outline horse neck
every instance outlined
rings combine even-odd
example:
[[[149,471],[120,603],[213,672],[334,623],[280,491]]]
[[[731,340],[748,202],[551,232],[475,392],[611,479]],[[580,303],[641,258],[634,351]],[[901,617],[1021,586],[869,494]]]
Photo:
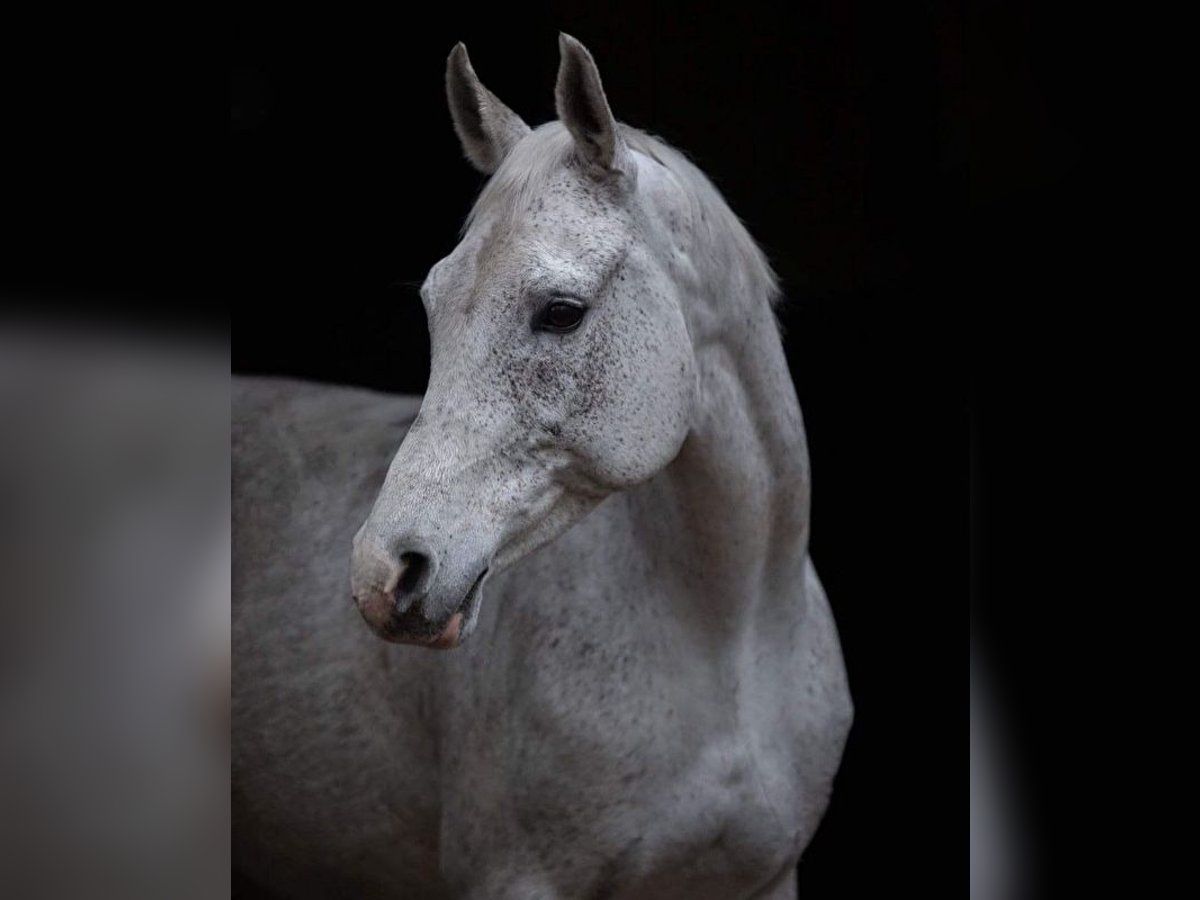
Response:
[[[808,454],[802,417],[766,291],[738,272],[706,282],[714,287],[687,311],[697,365],[699,388],[694,424],[677,458],[635,495],[633,505],[640,534],[666,557],[664,561],[688,587],[681,593],[705,627],[723,634],[745,633],[747,625],[765,616],[777,625],[801,615],[802,588],[807,557],[809,494]]]

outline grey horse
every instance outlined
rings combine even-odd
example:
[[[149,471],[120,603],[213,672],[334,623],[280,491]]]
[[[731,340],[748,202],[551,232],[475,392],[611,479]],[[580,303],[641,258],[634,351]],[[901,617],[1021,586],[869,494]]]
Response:
[[[431,333],[431,374],[424,399],[269,379],[237,379],[234,390],[233,802],[235,866],[265,889],[288,897],[645,898],[782,898],[796,895],[796,865],[825,811],[854,714],[835,624],[809,555],[809,472],[804,427],[775,322],[778,287],[766,259],[710,182],[678,150],[613,118],[590,52],[563,34],[554,121],[533,130],[480,83],[460,43],[447,60],[447,91],[454,125],[469,161],[490,176],[452,253],[433,267],[421,291]]]

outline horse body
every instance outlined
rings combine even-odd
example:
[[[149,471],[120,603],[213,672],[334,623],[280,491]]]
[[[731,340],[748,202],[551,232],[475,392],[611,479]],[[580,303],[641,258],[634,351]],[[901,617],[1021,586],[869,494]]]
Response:
[[[557,122],[531,133],[451,56],[450,98],[469,92],[454,121],[475,164],[498,167],[460,247],[427,281],[435,368],[425,401],[287,382],[243,381],[235,389],[234,801],[238,867],[290,896],[724,898],[794,896],[794,866],[823,814],[853,714],[833,618],[808,555],[808,469],[803,426],[770,306],[770,271],[712,187],[670,148],[626,127],[594,130],[608,112],[585,50],[565,41]],[[477,336],[531,290],[517,286],[531,268],[575,280],[567,296],[589,300],[585,325],[496,349],[495,331]],[[345,596],[350,579],[362,616],[384,638],[457,648],[443,654],[381,642],[362,625]],[[611,185],[622,178],[642,199],[623,208]],[[572,141],[584,162],[598,163],[604,179],[570,162]],[[347,571],[347,537],[361,524]],[[545,172],[531,191],[527,172],[540,166]],[[475,297],[463,308],[436,297]],[[554,228],[538,231],[539,211]]]

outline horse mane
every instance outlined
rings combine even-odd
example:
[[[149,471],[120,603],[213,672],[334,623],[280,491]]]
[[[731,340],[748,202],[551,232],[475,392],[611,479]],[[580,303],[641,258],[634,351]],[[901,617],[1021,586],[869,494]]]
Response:
[[[668,170],[682,187],[692,207],[695,238],[699,252],[723,267],[732,265],[745,277],[752,294],[763,297],[774,309],[782,298],[777,277],[765,254],[707,176],[680,151],[661,139],[641,130],[619,123],[620,132],[629,148],[651,158]],[[496,211],[510,224],[531,203],[536,193],[574,154],[574,140],[562,122],[554,121],[542,125],[516,144],[494,175],[486,182],[462,227],[463,235],[482,213]]]

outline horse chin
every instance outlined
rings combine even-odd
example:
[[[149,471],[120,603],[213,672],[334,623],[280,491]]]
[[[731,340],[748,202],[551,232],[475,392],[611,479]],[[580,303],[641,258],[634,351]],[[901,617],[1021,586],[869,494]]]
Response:
[[[407,644],[440,650],[448,650],[461,645],[473,632],[477,622],[482,599],[482,585],[489,570],[485,569],[478,577],[461,603],[436,630],[410,630],[393,621],[382,628],[371,625],[378,636],[392,643]]]

